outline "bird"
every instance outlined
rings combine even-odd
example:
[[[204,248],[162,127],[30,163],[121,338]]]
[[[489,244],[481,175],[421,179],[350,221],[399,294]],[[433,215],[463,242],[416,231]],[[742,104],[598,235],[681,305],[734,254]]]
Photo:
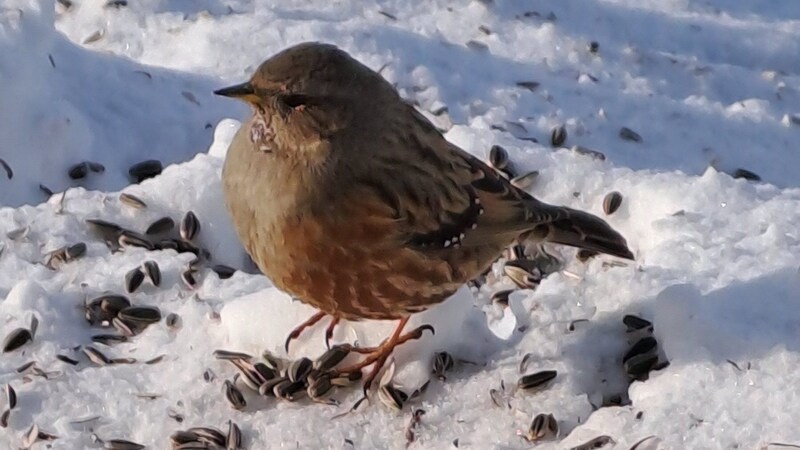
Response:
[[[559,244],[634,260],[625,239],[601,218],[579,210],[547,204],[516,187],[481,160],[453,144],[384,78],[334,44],[305,42],[283,49],[261,63],[247,82],[215,90],[215,94],[247,102],[252,112],[231,140],[222,169],[223,197],[236,233],[246,252],[275,286],[319,311],[291,332],[285,344],[328,315],[332,319],[326,331],[326,344],[339,320],[398,320],[392,334],[376,347],[358,349],[365,356],[358,362],[336,372],[357,376],[372,366],[363,382],[364,395],[396,346],[435,330],[428,324],[403,334],[409,318],[446,300],[461,286],[489,268],[509,246],[519,242]]]

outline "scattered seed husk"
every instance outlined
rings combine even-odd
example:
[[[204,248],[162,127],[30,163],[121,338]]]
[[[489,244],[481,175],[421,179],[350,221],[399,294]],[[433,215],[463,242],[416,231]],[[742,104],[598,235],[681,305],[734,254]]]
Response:
[[[181,279],[188,288],[192,289],[196,287],[197,283],[196,279],[194,275],[197,272],[190,268],[185,270],[181,274]]]
[[[313,363],[309,358],[303,357],[296,360],[292,361],[287,371],[287,375],[291,382],[304,381],[312,369],[313,367]]]
[[[523,357],[520,363],[519,369],[519,373],[524,373],[527,369],[528,364],[531,358],[534,356],[533,353],[528,353],[523,356]]]
[[[529,393],[539,392],[547,388],[557,375],[557,371],[553,370],[547,370],[523,376],[518,380],[518,387],[523,390]]]
[[[636,379],[644,379],[654,367],[658,361],[658,355],[650,353],[645,353],[643,354],[639,354],[629,357],[624,363],[625,370],[629,377]]]
[[[84,39],[83,38],[82,44],[87,44],[95,42],[100,40],[105,34],[105,30],[101,29],[98,29]]]
[[[155,261],[150,260],[143,262],[142,269],[143,271],[154,286],[158,287],[161,282],[161,274],[160,269],[158,265]]]
[[[144,248],[148,250],[154,250],[155,248],[153,243],[145,236],[139,233],[129,230],[122,230],[118,238],[118,242],[120,246],[125,247],[137,247]]]
[[[331,376],[328,374],[324,374],[314,378],[308,385],[307,390],[307,394],[313,401],[320,401],[326,399],[333,391],[333,385],[331,382]]]
[[[163,166],[161,162],[157,160],[147,160],[137,163],[130,167],[128,173],[138,184],[145,180],[159,175],[163,170]]]
[[[7,408],[0,416],[0,428],[7,428],[9,420],[10,420],[10,415],[11,411]]]
[[[617,211],[621,204],[623,199],[622,194],[617,191],[612,191],[605,196],[603,202],[603,209],[606,215],[610,215]]]
[[[68,175],[71,179],[76,180],[80,179],[85,178],[89,171],[89,166],[87,162],[82,162],[71,166],[68,170]]]
[[[258,392],[260,388],[269,378],[264,378],[254,367],[250,362],[243,360],[232,360],[230,361],[238,370],[242,381],[251,389],[256,392]]]
[[[334,345],[314,361],[313,368],[319,371],[324,372],[332,369],[342,361],[351,352],[351,346],[347,345]]]
[[[168,233],[174,228],[175,224],[173,219],[169,217],[163,217],[158,219],[149,225],[144,233],[149,236]]]
[[[78,365],[79,363],[80,362],[66,355],[60,354],[56,354],[56,358],[61,361],[71,365]]]
[[[761,177],[755,173],[746,169],[739,168],[734,171],[733,176],[735,178],[742,178],[751,181],[761,181]]]
[[[390,384],[385,384],[378,389],[378,395],[381,402],[388,407],[395,410],[401,411],[408,397],[402,390],[395,388]]]
[[[515,291],[510,289],[508,290],[504,290],[498,291],[492,294],[491,298],[492,304],[497,304],[501,306],[508,306],[509,302],[509,295]]]
[[[237,410],[243,410],[246,406],[246,402],[243,395],[239,389],[232,383],[228,380],[225,380],[224,385],[224,390],[225,396],[231,407]]]
[[[219,429],[212,427],[194,427],[187,430],[187,431],[196,435],[201,442],[206,442],[213,445],[224,446],[226,441],[226,436]]]
[[[28,430],[23,437],[22,445],[23,449],[28,449],[36,443],[38,439],[39,430],[37,424],[32,424]]]
[[[125,276],[125,288],[128,293],[132,293],[136,291],[140,286],[144,280],[145,276],[144,272],[138,267],[127,272]]]
[[[179,430],[170,435],[169,439],[171,445],[173,449],[180,448],[181,445],[198,441],[198,435],[192,432],[188,431]]]
[[[159,322],[162,316],[160,311],[157,307],[145,306],[132,306],[121,310],[118,314],[119,318],[127,321],[145,324],[150,324]]]
[[[136,196],[132,194],[126,193],[122,193],[119,197],[120,202],[125,205],[135,209],[143,209],[147,207],[147,204],[143,200]]]
[[[602,435],[575,447],[573,447],[569,450],[585,450],[598,449],[607,445],[617,443],[611,437],[606,435]]]
[[[87,219],[86,222],[99,237],[105,241],[117,243],[121,233],[124,230],[117,224],[100,219]]]
[[[181,320],[179,315],[175,313],[171,313],[166,316],[165,323],[168,328],[172,330],[175,330],[181,327]]]
[[[454,360],[451,354],[447,352],[443,351],[441,352],[436,352],[434,355],[432,372],[438,379],[442,381],[446,380],[445,373],[453,368],[454,364]]]
[[[493,167],[498,170],[503,170],[508,166],[509,160],[509,156],[507,151],[502,147],[498,145],[493,145],[490,150],[489,155],[489,161],[492,166]]]
[[[526,190],[531,187],[538,178],[539,174],[539,171],[534,170],[518,176],[513,178],[510,183],[519,189]]]
[[[540,83],[535,81],[520,81],[515,83],[517,86],[522,88],[527,89],[532,92],[536,90],[540,85]]]
[[[638,355],[645,354],[650,354],[656,352],[657,348],[657,342],[655,338],[651,337],[645,337],[640,340],[633,345],[626,353],[623,358],[623,363],[627,362],[631,358]]]
[[[35,361],[30,361],[16,368],[15,371],[18,373],[24,373],[28,371],[30,369],[35,367],[36,363]]]
[[[200,225],[199,221],[193,211],[188,211],[181,220],[179,232],[182,239],[190,241],[194,239],[200,230]]]
[[[76,259],[82,256],[86,253],[87,247],[86,243],[80,242],[70,246],[66,248],[66,259],[68,262],[72,260]]]
[[[122,319],[119,317],[114,317],[111,322],[112,326],[119,332],[124,336],[128,337],[132,337],[136,335],[141,328],[136,326],[136,324],[130,322]]]
[[[645,329],[652,331],[653,325],[650,321],[647,320],[634,315],[625,315],[623,318],[623,324],[625,324],[628,332],[637,331]]]
[[[533,420],[525,436],[526,439],[530,442],[535,442],[558,437],[559,429],[558,423],[552,414],[538,414]]]
[[[115,358],[111,360],[113,364],[134,364],[138,361],[134,358]]]
[[[23,328],[17,328],[8,334],[4,340],[3,345],[3,352],[6,353],[14,351],[20,348],[28,342],[34,340],[30,330]]]
[[[237,424],[230,420],[229,420],[228,424],[229,424],[228,432],[226,438],[225,446],[226,450],[237,450],[241,448],[242,444],[242,434],[240,429]]]
[[[277,398],[291,402],[296,401],[303,397],[306,393],[305,383],[302,381],[293,382],[286,378],[284,381],[274,385],[273,389],[273,393]]]
[[[585,262],[592,258],[593,257],[599,254],[598,252],[590,250],[584,249],[580,249],[576,254],[576,258],[581,262]]]
[[[551,136],[551,146],[556,147],[561,147],[567,139],[567,133],[566,129],[564,125],[560,125],[552,129]]]
[[[17,396],[15,391],[10,384],[6,384],[5,388],[8,406],[8,410],[13,410],[17,403]]]
[[[503,269],[506,276],[508,276],[520,289],[534,289],[538,286],[542,279],[540,270],[537,268],[532,260],[522,259],[506,261]]]
[[[12,169],[10,166],[4,159],[0,158],[0,164],[6,172],[6,174],[9,180],[11,180],[12,179],[14,174]]]
[[[83,353],[88,357],[90,361],[99,366],[103,366],[113,364],[113,361],[104,354],[95,348],[90,346],[87,346],[82,348]]]
[[[268,350],[264,350],[261,356],[265,363],[273,370],[280,371],[285,365],[283,360]]]
[[[101,310],[113,316],[115,316],[122,310],[131,306],[131,304],[128,298],[122,295],[114,294],[105,294],[92,300],[91,304],[98,303]]]
[[[629,128],[625,127],[622,127],[619,132],[619,136],[624,140],[638,143],[643,141],[642,137],[637,133]]]
[[[113,439],[104,441],[103,448],[107,450],[140,450],[145,448],[145,446],[141,444],[134,442],[126,440],[120,439]]]
[[[589,156],[595,159],[601,160],[605,160],[606,158],[605,154],[599,151],[591,149],[577,145],[573,145],[570,150],[576,153],[583,155]]]
[[[645,450],[645,448],[649,448],[653,450],[656,450],[657,446],[660,441],[660,439],[654,435],[643,438],[638,441],[632,446],[631,446],[629,450]],[[654,444],[654,447],[650,447],[649,444]]]
[[[109,346],[114,344],[126,342],[128,340],[126,336],[121,335],[107,334],[99,334],[97,335],[93,335],[91,338],[93,342]]]
[[[215,264],[211,269],[218,275],[220,279],[226,279],[231,278],[234,274],[236,270],[235,268],[226,265],[220,264]]]
[[[237,359],[248,360],[252,359],[252,355],[247,354],[247,353],[231,351],[219,349],[212,352],[216,359],[223,360],[232,360]]]

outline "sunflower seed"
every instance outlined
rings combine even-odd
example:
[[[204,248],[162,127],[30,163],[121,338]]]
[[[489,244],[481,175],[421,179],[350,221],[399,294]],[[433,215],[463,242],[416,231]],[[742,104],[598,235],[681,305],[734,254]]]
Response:
[[[76,180],[84,178],[88,174],[89,166],[87,162],[82,162],[71,166],[68,170],[68,175],[71,179]]]
[[[519,368],[519,373],[524,373],[527,369],[528,364],[531,358],[534,356],[533,353],[528,353],[526,354],[525,354],[521,361]]]
[[[91,304],[97,303],[100,309],[112,316],[116,316],[120,311],[131,306],[131,304],[127,297],[116,294],[107,294],[92,300]]]
[[[284,380],[274,385],[273,390],[274,397],[292,402],[301,398],[306,392],[305,387],[305,383],[301,381],[293,382],[288,379],[284,379]],[[265,384],[266,385],[273,383],[271,381]]]
[[[188,211],[181,220],[179,232],[182,239],[190,241],[194,239],[200,230],[200,225],[199,221],[193,211]]]
[[[252,364],[247,361],[235,359],[230,361],[238,370],[242,380],[249,388],[256,392],[258,392],[260,388],[267,380],[267,378],[262,377],[260,372],[255,369]]]
[[[175,224],[174,220],[169,217],[163,217],[151,223],[146,229],[145,234],[150,236],[153,235],[164,234],[170,232],[174,228]]]
[[[16,368],[15,371],[18,373],[23,373],[27,372],[30,368],[35,368],[36,362],[34,361],[30,361]]]
[[[87,219],[86,222],[98,236],[105,241],[110,242],[118,242],[119,237],[123,230],[120,226],[114,223],[99,219]]]
[[[57,353],[56,358],[61,361],[71,365],[78,365],[79,363],[80,362],[67,356],[62,354],[58,354]]]
[[[242,436],[241,431],[237,424],[230,420],[229,421],[229,425],[228,432],[226,437],[225,446],[226,450],[237,450],[241,448],[242,444]]]
[[[82,348],[83,353],[88,357],[90,361],[99,366],[103,366],[113,364],[113,361],[101,352],[95,348],[90,346]]]
[[[309,373],[313,369],[313,363],[309,358],[303,357],[292,362],[287,370],[287,375],[292,382],[300,381],[304,382]]]
[[[506,276],[517,285],[520,289],[535,289],[539,284],[542,278],[539,269],[535,266],[531,260],[511,260],[506,262],[503,269]]]
[[[385,384],[378,389],[378,395],[381,402],[388,407],[398,411],[403,409],[404,404],[408,397],[402,390],[395,388],[389,384]]]
[[[159,286],[161,282],[161,273],[158,265],[155,261],[149,260],[143,263],[142,268],[143,271],[154,286]]]
[[[224,388],[225,396],[227,400],[232,407],[237,410],[243,410],[246,406],[246,402],[240,390],[235,386],[229,380],[225,380],[224,384]]]
[[[132,306],[121,310],[118,314],[118,318],[128,321],[149,324],[156,323],[161,320],[162,315],[160,311],[157,307],[145,306]]]
[[[128,172],[131,177],[138,183],[161,174],[163,167],[161,162],[157,160],[145,160],[130,167]]]
[[[138,289],[142,283],[145,277],[144,272],[138,267],[133,269],[126,273],[125,278],[125,288],[128,293],[132,293]]]
[[[162,250],[173,250],[178,251],[178,245],[175,239],[164,239],[154,244],[155,249]]]
[[[11,180],[12,179],[14,174],[12,169],[10,166],[4,159],[0,158],[0,166],[2,166],[6,172],[6,174],[9,180]]]
[[[527,89],[532,92],[536,90],[540,85],[540,83],[539,82],[531,81],[520,81],[515,84],[519,87]]]
[[[599,151],[591,149],[577,145],[573,145],[570,150],[581,155],[589,156],[595,159],[601,160],[605,160],[606,158],[605,154]]]
[[[498,145],[493,145],[490,150],[489,157],[489,161],[492,166],[493,167],[498,170],[503,170],[508,166],[509,158],[508,152],[502,147]]]
[[[518,382],[518,387],[523,390],[529,393],[538,392],[548,387],[551,382],[557,377],[557,371],[553,370],[545,370],[547,371],[542,371],[532,374],[526,375],[520,378]]]
[[[624,364],[624,368],[629,377],[639,380],[645,378],[654,367],[658,361],[658,355],[652,354],[638,354],[627,359]]]
[[[558,436],[559,428],[558,423],[552,414],[538,414],[533,420],[525,436],[528,441],[534,442],[557,437]]]
[[[211,267],[212,270],[218,275],[220,279],[227,279],[232,277],[235,273],[236,269],[226,265],[218,264]]]
[[[643,354],[649,354],[654,353],[657,349],[657,342],[655,338],[651,337],[645,337],[634,344],[626,353],[623,358],[623,363],[627,362],[630,359],[635,356]]]
[[[175,313],[171,313],[167,315],[165,320],[165,324],[169,329],[174,330],[178,329],[181,325],[181,323],[180,316]]]
[[[141,327],[138,327],[134,324],[128,321],[124,320],[119,317],[114,317],[111,322],[112,326],[121,334],[127,337],[132,337],[139,333]]]
[[[191,289],[196,288],[197,282],[194,275],[196,272],[190,268],[185,270],[181,273],[181,279],[188,288]]]
[[[637,133],[629,128],[623,126],[619,131],[619,136],[624,140],[635,142],[642,142],[643,140],[641,136]]]
[[[351,345],[334,345],[314,361],[313,368],[320,371],[324,372],[332,369],[348,356],[351,350]]]
[[[92,172],[99,173],[103,173],[105,170],[105,166],[102,164],[97,162],[89,161],[87,163],[89,168]]]
[[[33,339],[31,332],[27,329],[21,328],[17,328],[7,335],[3,343],[3,352],[5,353],[14,351],[18,349]]]
[[[192,432],[179,430],[169,436],[170,443],[173,449],[179,448],[183,444],[195,442],[198,440],[199,436]]]
[[[23,449],[27,449],[33,446],[38,440],[39,430],[37,425],[33,424],[24,435],[22,443]]]
[[[56,270],[63,264],[67,262],[67,247],[62,247],[47,253],[44,265],[51,270]]]
[[[226,441],[226,436],[219,429],[212,427],[193,427],[186,431],[192,433],[198,436],[198,439],[204,442],[220,446],[224,446]]]
[[[561,147],[567,139],[567,133],[566,129],[564,125],[560,125],[552,129],[551,136],[551,145],[554,147]]]
[[[143,235],[139,233],[129,230],[122,230],[118,238],[118,244],[123,247],[137,247],[144,248],[148,250],[154,250],[155,248],[153,243]]]
[[[651,333],[653,330],[653,324],[647,320],[634,315],[625,315],[623,318],[623,324],[625,324],[627,328],[627,332],[630,332],[642,330],[649,330]]]
[[[327,395],[333,392],[333,386],[331,382],[331,376],[328,374],[324,374],[320,376],[315,377],[313,381],[309,383],[307,390],[308,397],[316,401],[322,400],[327,397]]]
[[[86,243],[80,242],[66,248],[66,261],[70,261],[78,258],[82,256],[86,253],[87,248]]]
[[[117,335],[109,334],[97,334],[99,335],[94,335],[90,338],[93,342],[109,346],[118,343],[122,343],[128,340],[126,336]]]
[[[446,372],[453,368],[454,364],[454,360],[452,356],[447,352],[438,352],[434,354],[433,368],[432,371],[437,378],[442,381],[446,380],[445,372]]]
[[[268,396],[275,397],[275,388],[280,384],[285,382],[292,383],[285,377],[277,377],[270,380],[261,385],[258,391],[259,395],[264,396]]]
[[[10,417],[10,415],[11,411],[7,409],[0,416],[0,428],[7,428]]]
[[[599,436],[593,439],[575,447],[573,447],[569,450],[586,450],[597,449],[605,446],[609,444],[615,444],[615,442],[610,436],[602,435],[604,436]]]
[[[535,170],[518,176],[513,178],[510,183],[519,189],[526,190],[531,187],[538,178],[540,172]]]
[[[113,364],[133,364],[137,362],[138,361],[134,358],[115,358],[111,360]]]
[[[745,169],[739,168],[734,171],[733,176],[735,178],[742,178],[751,181],[761,181],[761,177],[755,173],[751,171]]]
[[[230,360],[237,359],[248,360],[252,359],[252,356],[246,353],[219,349],[212,352],[216,359],[223,360]]]
[[[113,439],[107,440],[103,443],[103,448],[107,450],[140,450],[145,448],[145,446],[141,444],[134,442],[126,440],[120,439]]]
[[[119,197],[120,202],[125,205],[135,209],[143,209],[147,207],[147,204],[143,200],[136,196],[132,194],[126,193],[121,193]]]
[[[8,409],[12,411],[15,407],[17,403],[17,396],[15,391],[11,385],[10,384],[6,384],[6,394],[8,405]]]
[[[606,215],[610,215],[617,211],[621,204],[623,199],[622,195],[616,191],[612,191],[605,196],[603,202],[603,209]]]

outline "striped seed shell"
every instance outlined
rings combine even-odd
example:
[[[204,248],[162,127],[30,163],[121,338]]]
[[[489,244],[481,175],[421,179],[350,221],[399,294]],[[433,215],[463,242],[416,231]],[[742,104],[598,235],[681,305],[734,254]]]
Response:
[[[8,410],[13,410],[17,403],[17,396],[15,391],[10,384],[6,384],[5,388],[8,406]]]
[[[113,364],[113,361],[104,354],[95,348],[90,346],[82,347],[83,354],[84,353],[90,361],[99,366],[103,366]]]
[[[175,223],[173,219],[169,217],[163,217],[156,220],[149,225],[144,233],[149,236],[167,233],[171,231],[175,227]]]
[[[514,290],[504,290],[498,291],[492,294],[491,299],[492,303],[497,304],[503,306],[508,306],[509,298],[510,294],[514,292]]]
[[[190,240],[194,239],[199,232],[201,227],[199,221],[193,211],[188,211],[184,216],[181,221],[179,231],[182,239],[192,241]]]
[[[623,363],[627,362],[630,359],[635,356],[643,354],[650,354],[656,352],[657,348],[657,342],[655,338],[650,336],[641,339],[632,346],[626,353],[623,357]]]
[[[171,313],[166,316],[165,321],[166,326],[170,329],[174,330],[178,329],[181,325],[181,320],[179,315],[175,313]]]
[[[119,197],[120,202],[125,205],[135,209],[143,209],[147,207],[147,204],[143,200],[136,196],[132,194],[126,193],[122,193]]]
[[[236,269],[232,267],[222,264],[219,264],[212,266],[212,270],[218,275],[220,279],[227,279],[232,277],[236,271]]]
[[[226,450],[237,450],[241,448],[242,444],[242,434],[240,429],[237,424],[230,420],[229,421],[229,425],[228,432],[226,437],[225,446]]]
[[[10,417],[11,410],[7,409],[0,416],[0,428],[7,428]]]
[[[545,389],[557,376],[557,371],[553,370],[545,370],[532,374],[526,375],[520,378],[518,382],[518,387],[523,390],[530,393],[537,392]]]
[[[554,147],[561,147],[567,139],[567,133],[566,129],[564,125],[560,125],[552,129],[551,136],[551,145]]]
[[[615,441],[609,436],[603,435],[592,439],[580,445],[571,448],[570,450],[587,450],[598,449],[605,446],[609,444],[615,444]]]
[[[533,261],[524,259],[509,260],[505,263],[503,268],[505,275],[519,287],[523,289],[535,289],[539,284],[541,280],[541,275],[539,270]]]
[[[305,382],[301,381],[293,382],[287,379],[285,381],[275,384],[273,388],[273,394],[280,399],[292,402],[301,399],[306,393]]]
[[[161,282],[161,274],[160,269],[158,265],[155,261],[149,260],[143,263],[142,268],[147,277],[151,282],[154,286],[158,287]]]
[[[634,315],[625,315],[623,318],[623,324],[625,324],[628,332],[636,331],[644,329],[650,329],[652,332],[653,323],[647,320]]]
[[[190,268],[185,270],[181,274],[181,279],[184,283],[189,289],[193,289],[197,285],[197,281],[194,275],[197,272]]]
[[[161,173],[163,169],[163,166],[161,162],[157,160],[146,160],[135,164],[130,167],[128,172],[131,177],[138,182],[141,182],[149,178],[155,177]]]
[[[3,342],[3,353],[11,352],[17,350],[28,342],[32,341],[33,337],[29,329],[21,328],[17,328],[11,332],[7,335]]]
[[[351,350],[351,345],[335,345],[325,352],[314,361],[313,368],[320,371],[327,371],[332,369],[348,356]]]
[[[303,357],[293,361],[292,362],[287,370],[287,375],[292,382],[304,381],[313,368],[313,362],[309,358]]]
[[[223,360],[232,360],[237,359],[248,360],[252,359],[252,355],[246,353],[240,352],[231,351],[219,349],[212,352],[216,359]]]
[[[502,147],[498,145],[493,145],[490,150],[489,155],[489,161],[492,166],[493,167],[498,170],[503,170],[508,166],[509,158],[508,152]]]
[[[184,444],[198,441],[198,435],[192,432],[188,431],[179,430],[170,435],[169,439],[171,445],[173,449],[177,448],[181,445]]]
[[[610,215],[617,211],[621,205],[623,198],[621,194],[617,191],[612,191],[605,196],[603,202],[603,209],[606,215]]]
[[[552,414],[538,414],[533,420],[525,436],[528,441],[533,442],[558,437],[559,429],[558,423]]]
[[[60,354],[56,354],[56,358],[61,361],[71,365],[78,365],[79,361],[72,358],[66,355]]]
[[[131,304],[127,297],[116,294],[107,294],[96,298],[90,302],[90,305],[97,304],[101,311],[105,312],[112,316],[116,316],[121,310],[131,306]]]
[[[446,378],[445,373],[454,367],[454,360],[451,354],[443,351],[444,352],[438,352],[434,354],[433,368],[432,372],[438,379],[444,381]]]
[[[89,161],[87,163],[91,171],[97,173],[101,173],[105,171],[105,166],[102,164],[97,162]]]
[[[226,441],[226,436],[219,429],[212,427],[194,427],[187,430],[188,433],[192,433],[196,435],[201,441],[220,446],[224,446]]]
[[[534,170],[518,176],[513,178],[510,183],[519,189],[526,190],[531,187],[538,178],[540,171]]]
[[[128,293],[132,293],[136,291],[140,286],[144,280],[145,276],[144,272],[138,267],[137,267],[126,273],[125,277],[125,288]]]
[[[121,319],[132,322],[136,322],[146,324],[151,324],[160,321],[162,316],[160,311],[157,307],[145,306],[132,306],[122,310],[118,313],[118,317]]]
[[[87,162],[83,162],[75,164],[68,169],[68,175],[71,179],[76,180],[84,178],[88,174],[89,166]]]
[[[399,411],[402,409],[408,397],[402,390],[395,388],[389,384],[385,384],[378,389],[378,395],[381,402],[390,408]]]
[[[147,447],[143,445],[135,442],[121,439],[112,439],[104,441],[103,448],[107,450],[141,450]]]
[[[246,406],[246,402],[244,397],[240,390],[232,383],[228,380],[225,380],[224,385],[224,390],[225,396],[227,400],[232,407],[237,410],[243,410]]]
[[[143,235],[139,233],[129,230],[123,230],[119,235],[118,244],[123,247],[137,247],[144,248],[148,250],[154,250],[155,248],[153,243]]]
[[[84,255],[87,249],[87,244],[80,242],[67,247],[65,251],[66,261],[70,261],[78,258]]]
[[[643,138],[639,134],[627,127],[622,127],[619,132],[619,136],[624,140],[635,142],[642,142]]]

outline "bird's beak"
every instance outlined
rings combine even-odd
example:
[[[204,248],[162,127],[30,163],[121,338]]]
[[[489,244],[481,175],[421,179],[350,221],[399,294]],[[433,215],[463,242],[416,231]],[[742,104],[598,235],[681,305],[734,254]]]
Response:
[[[224,88],[214,91],[214,94],[239,99],[251,103],[256,103],[259,99],[254,88],[250,82],[247,82]]]

